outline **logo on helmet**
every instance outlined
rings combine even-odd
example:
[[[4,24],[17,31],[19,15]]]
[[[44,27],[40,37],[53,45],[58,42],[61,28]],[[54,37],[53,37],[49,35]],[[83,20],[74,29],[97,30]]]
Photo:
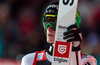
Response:
[[[58,5],[49,5],[46,9],[50,8],[54,8],[58,9]]]

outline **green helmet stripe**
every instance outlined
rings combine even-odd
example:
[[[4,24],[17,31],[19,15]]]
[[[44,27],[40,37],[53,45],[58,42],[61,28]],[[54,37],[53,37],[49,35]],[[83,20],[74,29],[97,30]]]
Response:
[[[76,17],[80,17],[78,10],[76,13]]]
[[[81,18],[78,10],[76,13],[76,23],[75,23],[78,27],[79,28],[80,28],[81,20]]]

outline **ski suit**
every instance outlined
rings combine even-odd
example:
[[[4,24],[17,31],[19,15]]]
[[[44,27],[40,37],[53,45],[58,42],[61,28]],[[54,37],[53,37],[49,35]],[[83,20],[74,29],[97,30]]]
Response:
[[[21,65],[51,65],[53,57],[52,58],[53,46],[50,45],[48,49],[42,51],[38,51],[34,53],[32,53],[25,55],[22,59]],[[92,56],[88,55],[80,54],[80,51],[78,51],[78,54],[79,58],[78,62],[81,62],[82,65],[97,65],[97,63],[96,59]],[[72,56],[71,59],[72,57],[71,61],[71,65],[75,65],[76,63],[76,58],[75,51],[72,52]],[[58,60],[58,62],[59,62],[59,61]]]

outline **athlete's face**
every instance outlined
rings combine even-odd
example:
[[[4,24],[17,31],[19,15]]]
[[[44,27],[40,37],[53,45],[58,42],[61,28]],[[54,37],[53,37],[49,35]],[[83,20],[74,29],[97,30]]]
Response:
[[[55,31],[49,26],[46,31],[47,32],[46,37],[47,35],[47,42],[50,43],[54,43],[55,35]]]

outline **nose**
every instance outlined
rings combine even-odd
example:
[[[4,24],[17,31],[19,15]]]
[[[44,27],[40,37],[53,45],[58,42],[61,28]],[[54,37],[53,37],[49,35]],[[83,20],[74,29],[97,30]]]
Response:
[[[54,31],[50,26],[46,29],[50,32]]]

